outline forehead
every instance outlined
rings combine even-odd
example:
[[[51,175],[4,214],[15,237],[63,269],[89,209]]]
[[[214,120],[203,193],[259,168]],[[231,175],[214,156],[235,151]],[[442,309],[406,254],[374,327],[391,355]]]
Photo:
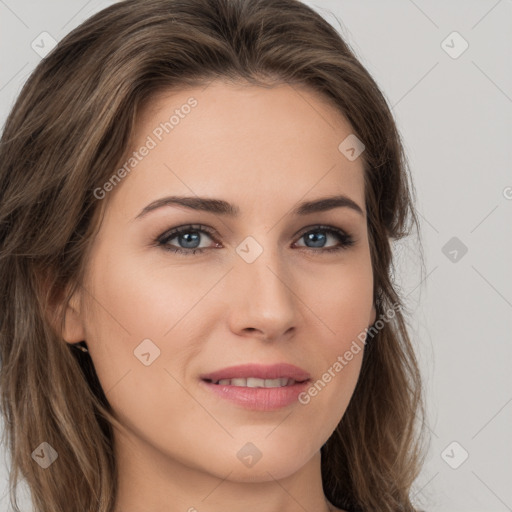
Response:
[[[333,104],[321,95],[303,86],[284,84],[261,86],[213,81],[209,85],[161,92],[148,101],[138,118],[133,139],[126,157],[126,163],[131,154],[132,167],[114,193],[123,196],[125,202],[142,204],[167,193],[219,197],[238,204],[245,202],[260,207],[276,201],[290,205],[302,198],[311,198],[322,195],[341,193],[348,195],[364,208],[364,186],[362,157],[351,162],[339,149],[340,143],[354,132],[350,124]],[[145,155],[135,161],[133,155],[145,147],[151,148],[144,151]]]

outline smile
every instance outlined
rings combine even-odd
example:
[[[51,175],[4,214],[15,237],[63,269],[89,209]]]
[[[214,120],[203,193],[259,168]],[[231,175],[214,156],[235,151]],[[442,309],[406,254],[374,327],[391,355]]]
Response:
[[[257,388],[276,388],[295,385],[296,381],[294,379],[283,377],[284,378],[268,379],[264,379],[253,377],[245,378],[222,379],[211,383],[219,385],[227,385],[240,387]]]

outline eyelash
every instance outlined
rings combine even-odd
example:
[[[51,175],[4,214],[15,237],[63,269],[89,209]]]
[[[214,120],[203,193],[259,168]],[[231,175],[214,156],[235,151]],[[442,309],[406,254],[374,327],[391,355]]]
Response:
[[[185,233],[194,232],[204,233],[210,236],[214,242],[219,243],[214,239],[214,230],[202,225],[186,225],[164,233],[157,238],[156,245],[172,253],[186,255],[193,255],[197,253],[201,253],[212,248],[204,248],[186,249],[167,245],[169,241],[177,236]],[[347,249],[354,245],[355,241],[352,236],[337,228],[323,225],[316,225],[318,226],[309,227],[299,235],[299,239],[312,232],[319,231],[333,235],[337,238],[340,243],[338,246],[317,249],[305,246],[299,247],[302,249],[308,249],[315,253],[332,253]]]

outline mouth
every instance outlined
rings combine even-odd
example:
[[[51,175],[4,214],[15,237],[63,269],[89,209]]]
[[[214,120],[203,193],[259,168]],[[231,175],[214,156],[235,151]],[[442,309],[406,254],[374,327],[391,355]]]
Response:
[[[311,379],[309,373],[299,367],[285,363],[271,365],[261,365],[249,364],[226,368],[200,377],[203,386],[217,397],[223,398],[240,407],[260,411],[270,411],[291,405],[296,402],[300,393],[305,390]]]

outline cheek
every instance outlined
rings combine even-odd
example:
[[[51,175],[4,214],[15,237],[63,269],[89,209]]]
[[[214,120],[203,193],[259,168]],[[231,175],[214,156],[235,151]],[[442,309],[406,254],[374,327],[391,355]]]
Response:
[[[120,388],[116,383],[123,379],[123,386],[133,386],[134,397],[141,395],[145,389],[149,394],[155,389],[169,389],[170,376],[163,369],[169,369],[181,382],[183,371],[191,357],[200,350],[200,343],[205,336],[201,329],[214,313],[211,302],[205,295],[223,275],[223,271],[198,272],[184,266],[161,266],[165,259],[159,259],[160,265],[143,263],[143,258],[110,252],[97,253],[94,273],[86,286],[89,298],[86,319],[86,338],[103,389]],[[145,366],[144,361],[151,365]]]
[[[325,424],[326,432],[330,433],[339,421],[348,404],[358,380],[364,352],[365,331],[369,324],[373,299],[373,280],[370,259],[362,255],[357,263],[338,267],[335,271],[331,268],[329,275],[316,276],[317,288],[307,284],[307,290],[315,290],[307,295],[312,298],[308,305],[316,315],[316,332],[323,333],[315,338],[320,341],[314,349],[322,363],[318,367],[317,379],[303,395],[302,403],[312,407]]]
[[[319,326],[325,334],[323,338],[325,342],[332,350],[339,351],[359,335],[369,324],[373,300],[373,275],[369,257],[362,255],[357,261],[328,268],[308,279],[304,285],[304,297],[307,297],[306,303],[314,314]]]
[[[98,268],[94,280],[94,294],[111,314],[110,322],[114,321],[130,333],[132,340],[147,338],[161,339],[173,329],[179,329],[179,325],[193,310],[221,276],[223,272],[210,268],[205,272],[199,272],[191,267],[175,265],[165,265],[165,258],[159,259],[157,264],[149,264],[142,258],[125,256],[107,261],[102,268]]]
[[[110,404],[123,423],[142,437],[155,428],[169,424],[169,418],[179,417],[195,406],[189,395],[185,393],[179,383],[183,381],[183,369],[191,355],[191,350],[196,350],[190,343],[193,314],[193,307],[207,290],[208,283],[192,282],[178,270],[167,274],[149,267],[143,268],[132,259],[126,258],[105,258],[103,265],[95,268],[94,278],[88,285],[91,292],[86,332],[89,349],[98,378]],[[169,431],[170,438],[179,434],[180,422]]]

